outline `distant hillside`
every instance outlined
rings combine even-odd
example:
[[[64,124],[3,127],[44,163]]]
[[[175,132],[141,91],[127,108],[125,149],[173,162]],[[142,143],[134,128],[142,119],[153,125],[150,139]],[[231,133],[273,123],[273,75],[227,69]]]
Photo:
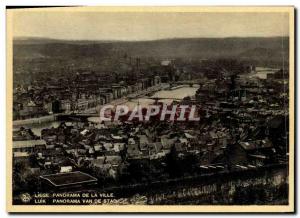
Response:
[[[268,38],[195,38],[169,39],[150,41],[135,41],[131,42],[123,41],[86,41],[82,40],[76,41],[61,40],[37,38],[18,38],[14,40],[14,59],[53,59],[79,59],[83,61],[87,58],[103,59],[121,53],[136,57],[173,58],[199,58],[199,59],[232,57],[264,63],[265,62],[282,63],[284,53],[285,62],[288,62],[289,38],[287,37],[282,38],[278,37],[270,37]]]

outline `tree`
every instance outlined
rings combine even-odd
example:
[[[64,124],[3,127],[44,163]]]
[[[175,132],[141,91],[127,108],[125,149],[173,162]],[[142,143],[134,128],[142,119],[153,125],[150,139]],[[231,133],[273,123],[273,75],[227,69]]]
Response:
[[[171,150],[170,148],[170,153],[168,154],[166,158],[167,170],[170,176],[174,178],[175,177],[179,177],[183,175],[183,172],[182,167],[180,161],[178,157],[178,154],[176,150],[175,145],[172,145]]]

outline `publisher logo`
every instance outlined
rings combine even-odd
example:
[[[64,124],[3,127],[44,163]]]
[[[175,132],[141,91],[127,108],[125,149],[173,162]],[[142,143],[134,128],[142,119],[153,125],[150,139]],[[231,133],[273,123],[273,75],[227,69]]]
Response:
[[[30,202],[31,198],[30,194],[28,193],[24,193],[20,195],[20,198],[23,203],[27,203]]]

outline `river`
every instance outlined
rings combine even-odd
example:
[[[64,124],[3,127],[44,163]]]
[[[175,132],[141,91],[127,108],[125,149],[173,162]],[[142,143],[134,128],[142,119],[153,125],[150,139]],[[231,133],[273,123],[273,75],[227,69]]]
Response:
[[[161,90],[154,93],[151,97],[158,98],[166,98],[164,99],[159,100],[159,102],[170,103],[174,100],[171,99],[183,99],[183,98],[188,96],[193,97],[199,87],[200,86],[194,85],[193,87],[185,86],[184,86],[170,90]],[[42,129],[54,127],[55,128],[60,125],[60,121],[53,121],[49,122],[45,122],[37,124],[34,124],[22,125],[27,128],[31,128],[34,133],[39,136],[41,135],[41,131]],[[139,98],[133,99],[124,103],[130,108],[132,108],[138,104],[139,104],[144,107],[145,107],[150,104],[154,103],[154,100],[146,97],[141,97]],[[90,117],[89,120],[94,121],[98,121],[100,117]],[[19,126],[14,126],[14,128],[19,128]]]
[[[258,67],[256,67],[256,74],[255,72],[254,76],[259,78],[261,79],[265,79],[267,78],[267,74],[273,74],[281,69],[274,68]]]
[[[159,100],[159,102],[167,103],[168,104],[172,103],[173,99],[182,99],[189,96],[191,97],[194,96],[199,86],[195,86],[191,87],[187,86],[184,86],[182,87],[170,90],[162,90],[155,93],[150,97],[155,98],[166,98],[164,99]],[[149,105],[149,104],[153,104],[155,101],[155,100],[147,98],[142,98],[139,98],[126,102],[125,105],[132,109],[134,107],[139,103],[142,107],[145,107]]]

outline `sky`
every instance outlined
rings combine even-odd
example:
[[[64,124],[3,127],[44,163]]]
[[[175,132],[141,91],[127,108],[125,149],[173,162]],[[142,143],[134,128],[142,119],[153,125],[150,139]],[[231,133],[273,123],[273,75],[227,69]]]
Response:
[[[48,11],[44,12],[34,11],[21,11],[13,14],[13,33],[14,37],[41,37],[57,39],[78,40],[124,40],[128,41],[151,40],[170,38],[225,37],[258,37],[285,36],[289,36],[289,29],[288,14],[279,12],[257,13],[238,13],[186,12],[182,13],[174,12],[170,13],[156,12],[109,12],[81,11],[77,12],[55,11]]]

